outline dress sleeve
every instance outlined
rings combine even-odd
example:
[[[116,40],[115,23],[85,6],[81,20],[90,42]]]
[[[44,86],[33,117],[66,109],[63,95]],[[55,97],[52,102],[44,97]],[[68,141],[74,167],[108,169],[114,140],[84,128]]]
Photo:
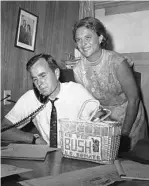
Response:
[[[76,65],[76,67],[75,65],[73,69],[75,82],[82,84],[81,72],[80,71],[79,64]]]
[[[119,68],[119,65],[123,62],[128,63],[128,64],[132,69],[134,64],[131,58],[129,56],[117,54],[115,53],[112,57],[111,61],[112,60],[113,61],[112,64],[114,68],[115,69]]]
[[[129,65],[131,67],[133,67],[134,63],[131,58],[132,57],[126,56],[124,55],[123,57],[125,62],[126,61]]]

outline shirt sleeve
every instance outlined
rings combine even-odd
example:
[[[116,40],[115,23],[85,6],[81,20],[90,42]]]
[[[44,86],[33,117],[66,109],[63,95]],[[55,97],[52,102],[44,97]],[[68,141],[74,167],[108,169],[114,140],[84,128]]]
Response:
[[[93,97],[90,92],[86,89],[80,84],[79,84],[75,83],[77,84],[72,85],[72,89],[71,91],[75,92],[75,96],[74,99],[76,99],[75,104],[77,104],[76,107],[78,107],[78,118],[79,116],[81,120],[82,119],[88,120],[91,115],[95,110],[99,108],[100,102]]]
[[[28,116],[38,108],[37,101],[36,103],[35,97],[33,91],[29,91],[27,92],[19,98],[15,105],[14,106],[10,111],[5,117],[7,119],[13,123],[14,124],[20,121]],[[25,124],[20,127],[20,128],[26,125],[27,124]]]

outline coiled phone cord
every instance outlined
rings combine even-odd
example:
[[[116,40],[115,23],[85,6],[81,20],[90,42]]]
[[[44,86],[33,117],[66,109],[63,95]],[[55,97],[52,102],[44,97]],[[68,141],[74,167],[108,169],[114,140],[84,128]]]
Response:
[[[46,104],[41,105],[38,109],[33,112],[28,116],[18,122],[13,125],[2,128],[1,131],[2,132],[6,131],[13,128],[18,127],[22,125],[24,125],[28,123],[42,110],[43,110],[46,105],[50,100],[49,98],[45,103]]]

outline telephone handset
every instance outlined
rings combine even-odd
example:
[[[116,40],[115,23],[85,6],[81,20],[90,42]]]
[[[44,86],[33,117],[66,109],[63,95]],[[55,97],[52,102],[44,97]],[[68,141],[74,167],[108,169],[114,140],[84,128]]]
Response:
[[[39,91],[34,84],[33,82],[33,89],[36,96],[39,101],[44,104],[47,100],[49,96],[43,96],[42,93],[41,95]]]
[[[2,132],[6,131],[12,128],[24,125],[28,123],[42,110],[43,110],[47,103],[50,101],[49,97],[52,93],[53,95],[53,92],[57,89],[58,85],[58,82],[56,86],[54,89],[50,94],[49,96],[48,96],[44,96],[40,94],[38,89],[36,88],[34,84],[33,85],[33,89],[36,96],[38,100],[42,103],[44,104],[42,105],[28,116],[23,119],[22,120],[18,122],[13,125],[6,127],[2,128],[1,131]]]

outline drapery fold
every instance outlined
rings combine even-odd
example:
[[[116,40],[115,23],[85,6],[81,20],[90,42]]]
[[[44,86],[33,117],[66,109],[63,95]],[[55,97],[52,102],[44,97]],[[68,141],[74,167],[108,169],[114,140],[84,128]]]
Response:
[[[90,17],[88,16],[93,17],[95,16],[94,5],[94,1],[86,0],[87,1],[82,1],[80,0],[79,3],[79,7],[80,5],[79,10],[79,19],[81,19],[85,17]]]

